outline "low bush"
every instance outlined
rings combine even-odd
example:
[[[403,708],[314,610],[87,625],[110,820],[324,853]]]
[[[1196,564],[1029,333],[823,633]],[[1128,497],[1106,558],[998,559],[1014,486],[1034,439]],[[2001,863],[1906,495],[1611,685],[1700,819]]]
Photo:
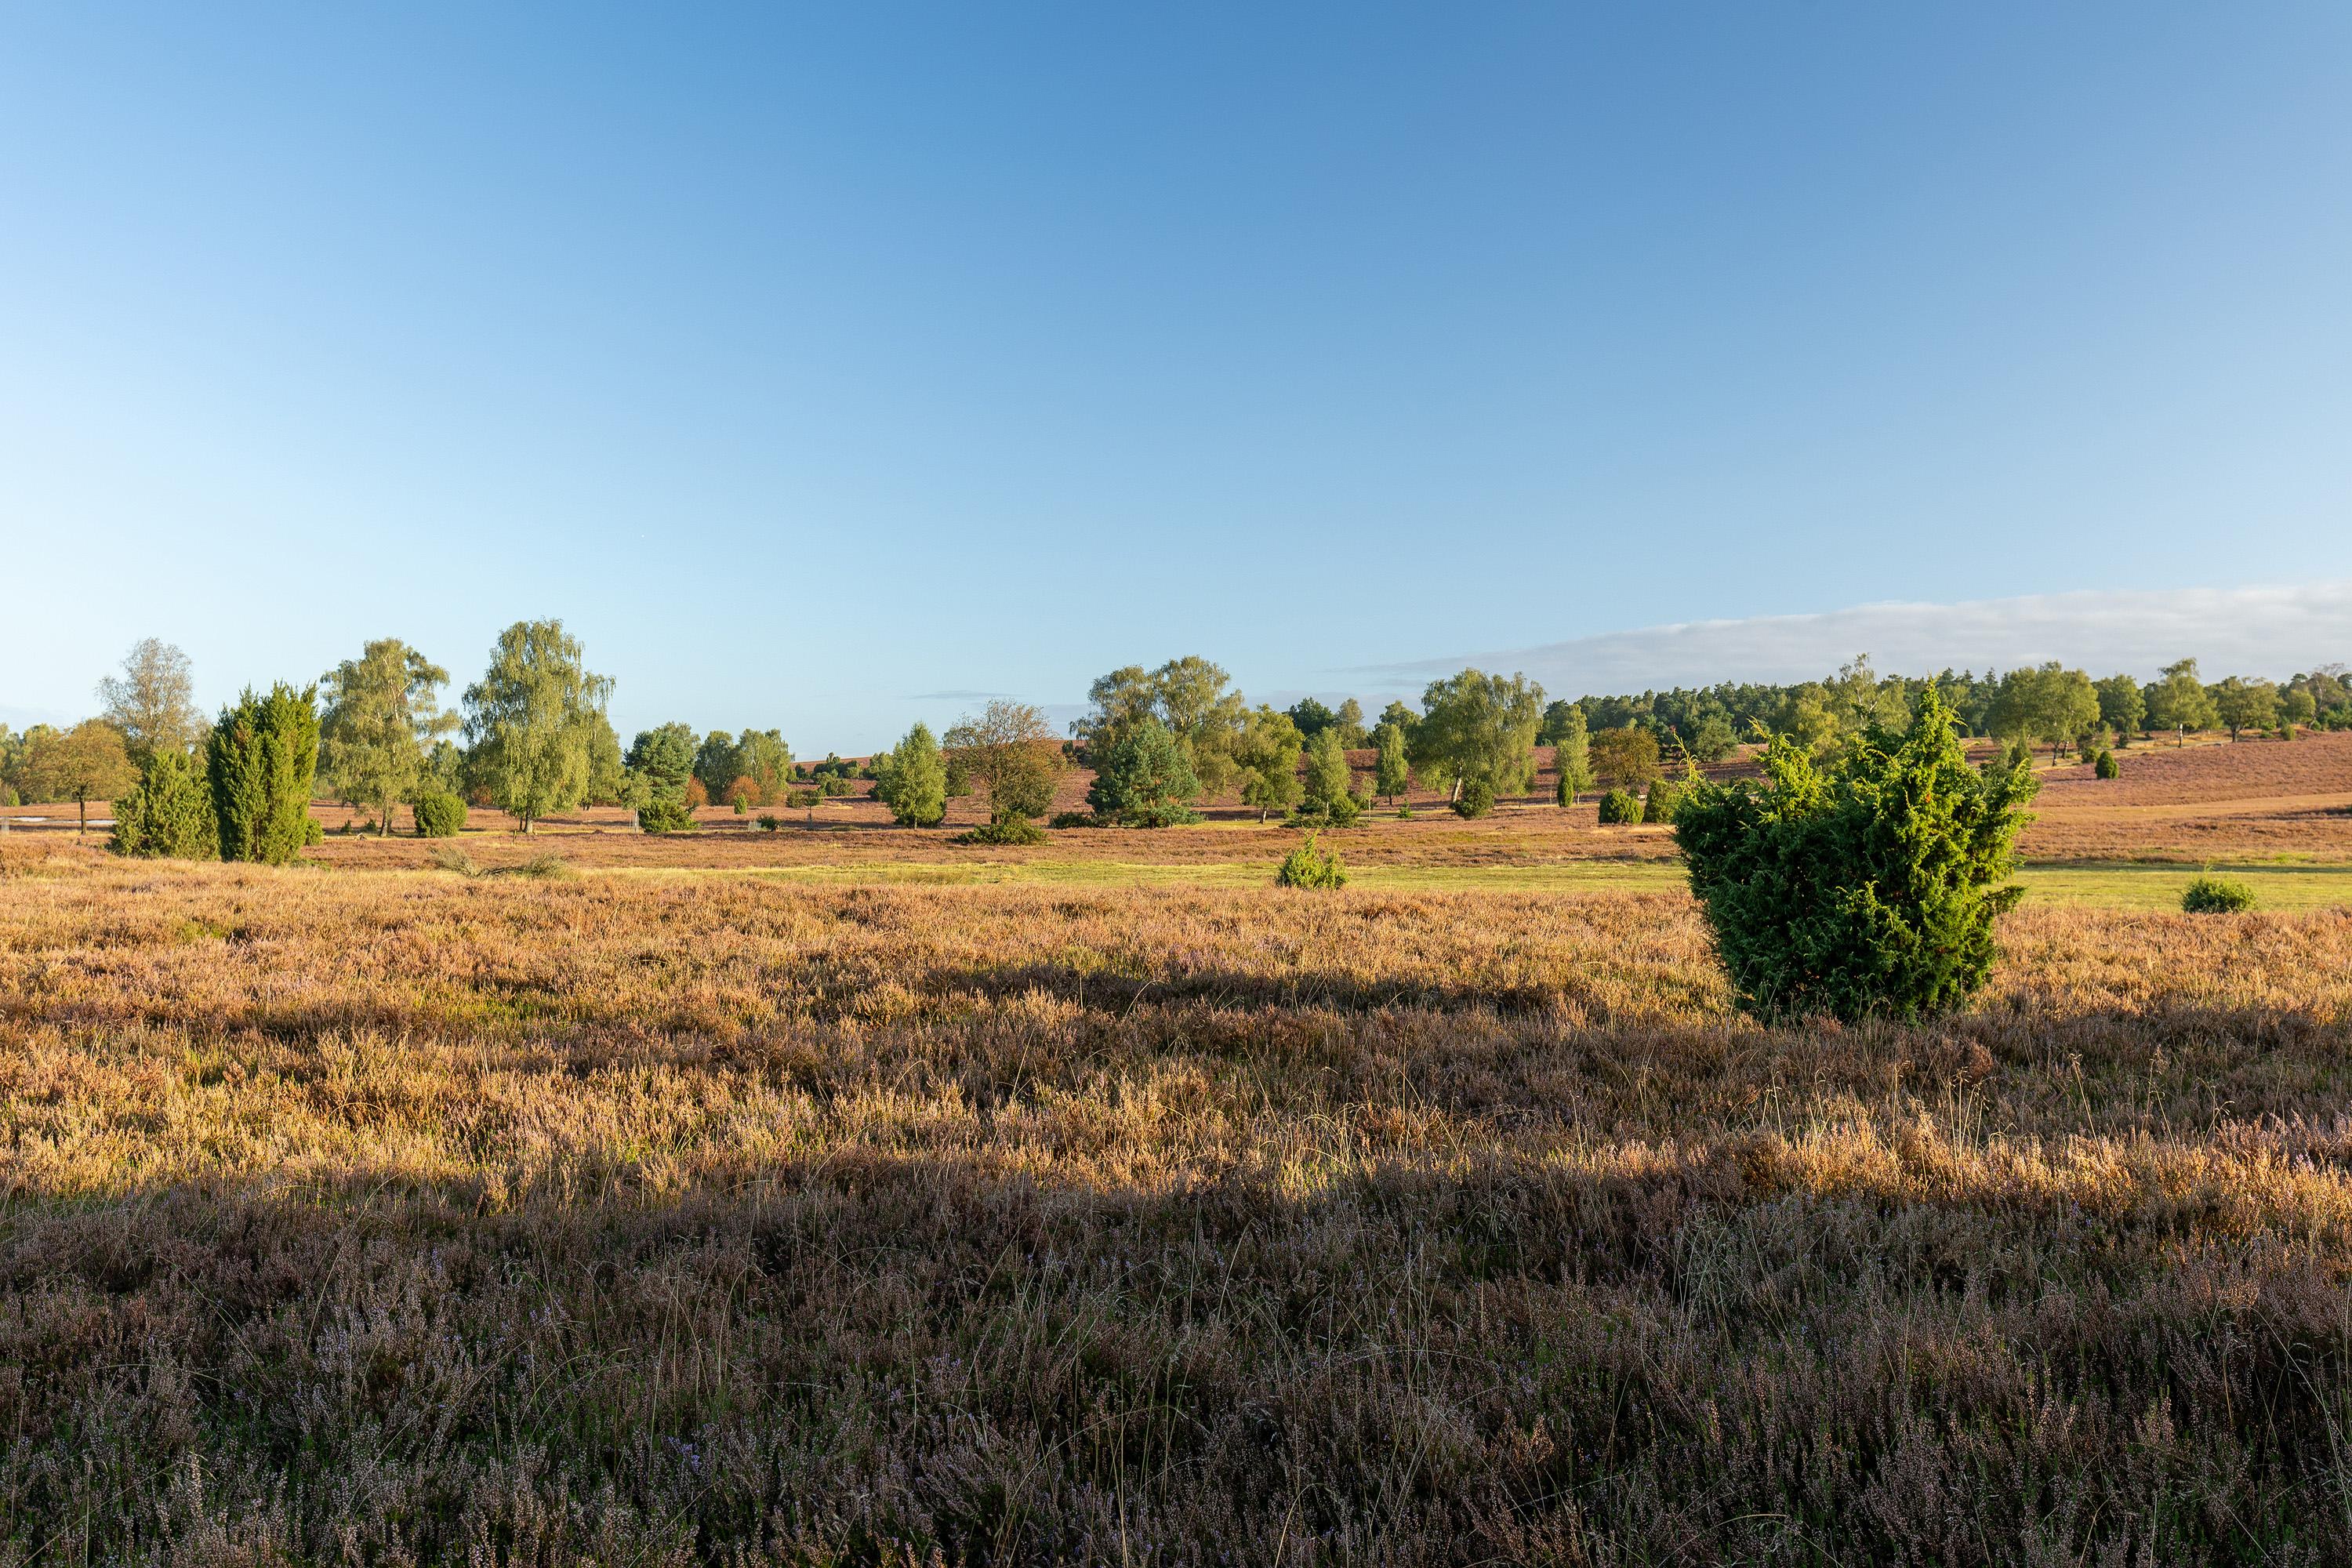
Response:
[[[1984,984],[1997,955],[1992,926],[2022,893],[2008,879],[2035,778],[2021,766],[1969,767],[1948,707],[1931,687],[1906,732],[1873,725],[1825,766],[1790,737],[1775,737],[1763,757],[1765,780],[1693,785],[1676,816],[1675,833],[1740,1006],[1765,1019],[1826,1014],[1847,1022],[1876,1015],[1907,1019],[1956,1007]]]
[[[1048,826],[1055,829],[1090,828],[1108,825],[1096,814],[1089,812],[1066,811],[1055,815],[1050,820]]]
[[[1598,819],[1601,825],[1627,825],[1641,822],[1643,814],[1643,804],[1630,792],[1622,788],[1612,788],[1601,796],[1598,808]]]
[[[684,803],[673,798],[659,798],[637,809],[636,816],[641,831],[647,834],[663,835],[693,830],[695,824],[691,812]]]
[[[2232,913],[2249,910],[2255,906],[2256,897],[2252,888],[2243,882],[2200,875],[2188,885],[2181,900],[2181,909],[2187,913]]]
[[[2114,780],[2120,776],[2120,766],[2111,750],[2102,750],[2098,753],[2093,765],[2096,778],[2103,780]]]
[[[462,848],[451,844],[436,844],[427,852],[428,864],[435,868],[450,871],[467,878],[473,878],[481,875],[480,868]]]
[[[1643,809],[1642,821],[1646,824],[1672,824],[1683,792],[1676,786],[1659,780],[1649,786]]]
[[[426,791],[418,796],[413,806],[416,835],[421,837],[439,838],[455,837],[466,827],[468,813],[464,801],[454,794],[443,791]]]
[[[1046,834],[1033,823],[1021,817],[984,824],[952,837],[950,842],[966,845],[994,846],[1035,845],[1045,841]]]
[[[200,762],[177,752],[162,752],[152,757],[142,769],[139,784],[113,803],[116,823],[110,847],[116,854],[142,858],[216,858],[220,846],[212,797]]]
[[[1451,805],[1456,815],[1466,819],[1473,819],[1486,816],[1495,805],[1495,792],[1491,784],[1484,779],[1465,779]]]
[[[762,814],[756,818],[756,826],[761,830],[772,833],[778,831],[781,826],[781,820],[772,814]]]
[[[1336,889],[1345,886],[1349,875],[1338,852],[1319,847],[1317,833],[1309,832],[1303,843],[1290,852],[1278,866],[1276,879],[1277,886],[1313,889]]]

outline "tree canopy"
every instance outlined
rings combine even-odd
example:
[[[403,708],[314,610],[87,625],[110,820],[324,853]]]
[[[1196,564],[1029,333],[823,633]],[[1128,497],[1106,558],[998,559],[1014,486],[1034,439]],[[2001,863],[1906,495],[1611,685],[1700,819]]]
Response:
[[[1241,797],[1244,805],[1257,807],[1262,822],[1271,814],[1286,814],[1302,797],[1298,770],[1304,742],[1293,719],[1263,703],[1246,715],[1242,738],[1234,752],[1241,777]]]
[[[933,826],[943,819],[946,801],[946,773],[940,747],[926,724],[916,722],[894,749],[874,759],[877,796],[891,810],[894,820],[902,826]]]
[[[1533,746],[1543,715],[1543,689],[1517,674],[1507,679],[1468,668],[1455,676],[1431,682],[1423,692],[1423,714],[1410,739],[1410,755],[1416,769],[1438,784],[1450,786],[1457,806],[1466,795],[1473,803],[1526,790],[1537,771]]]
[[[392,804],[413,798],[424,776],[427,742],[457,728],[458,719],[439,710],[436,695],[450,675],[395,637],[367,642],[359,659],[344,661],[321,680],[324,707],[320,718],[320,773],[336,796],[350,805],[370,806],[380,814],[380,832],[390,834]]]
[[[103,717],[120,731],[132,762],[142,763],[161,751],[190,752],[205,735],[206,727],[194,701],[190,661],[177,647],[149,637],[134,645],[122,662],[121,674],[101,679],[96,691],[104,706]]]
[[[494,804],[516,816],[529,834],[542,816],[580,805],[589,789],[594,727],[604,724],[613,682],[586,669],[582,645],[555,620],[515,623],[499,635],[484,678],[465,691],[465,730],[471,747],[471,764]]]
[[[1098,818],[1131,826],[1160,827],[1199,820],[1187,804],[1198,796],[1201,788],[1182,743],[1158,718],[1148,716],[1119,730],[1094,750],[1095,777],[1087,795],[1088,804]]]
[[[1088,690],[1093,710],[1072,725],[1072,732],[1091,754],[1105,746],[1121,731],[1148,719],[1156,719],[1179,741],[1203,795],[1218,795],[1229,787],[1238,768],[1232,753],[1240,739],[1246,707],[1240,693],[1230,689],[1226,670],[1205,658],[1186,655],[1148,671],[1139,666],[1124,667],[1096,679]]]
[[[1033,706],[1002,699],[990,701],[980,714],[968,716],[947,732],[945,750],[974,786],[987,793],[992,823],[1001,826],[1041,816],[1051,807],[1055,777],[1063,765],[1059,741],[1040,710]]]

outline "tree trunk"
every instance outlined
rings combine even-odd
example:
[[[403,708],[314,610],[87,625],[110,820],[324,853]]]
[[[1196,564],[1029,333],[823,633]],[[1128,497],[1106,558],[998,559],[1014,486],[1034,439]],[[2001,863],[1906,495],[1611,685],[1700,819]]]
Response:
[[[78,838],[86,837],[87,826],[87,796],[78,797],[78,806],[79,814],[79,825],[78,828]]]

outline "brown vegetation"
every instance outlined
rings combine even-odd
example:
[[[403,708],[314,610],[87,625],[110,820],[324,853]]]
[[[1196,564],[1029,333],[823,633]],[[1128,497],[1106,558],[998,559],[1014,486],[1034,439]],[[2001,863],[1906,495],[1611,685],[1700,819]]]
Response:
[[[2352,916],[2192,918],[2032,909],[2010,919],[2011,956],[1976,1011],[1932,1028],[1760,1028],[1732,1015],[1683,896],[782,887],[743,879],[530,878],[121,863],[29,837],[0,843],[0,1552],[11,1560],[805,1562],[2332,1562],[2352,1553],[2352,1140],[2340,1110]]]

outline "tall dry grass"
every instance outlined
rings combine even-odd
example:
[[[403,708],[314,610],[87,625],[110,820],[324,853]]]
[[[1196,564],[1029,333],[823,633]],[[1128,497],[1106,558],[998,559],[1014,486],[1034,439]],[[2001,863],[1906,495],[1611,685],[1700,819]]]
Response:
[[[1693,908],[1681,897],[852,888],[163,867],[0,849],[0,1554],[19,1561],[716,1562],[2341,1562],[2352,1553],[2352,1124],[2343,1114],[2352,920],[2021,911],[1995,988],[1973,1014],[1931,1027],[1761,1029],[1729,1016]]]

